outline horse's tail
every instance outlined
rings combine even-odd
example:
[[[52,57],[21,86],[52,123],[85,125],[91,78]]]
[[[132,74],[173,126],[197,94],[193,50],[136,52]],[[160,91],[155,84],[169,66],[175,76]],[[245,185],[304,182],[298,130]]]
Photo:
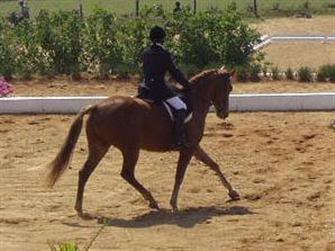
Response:
[[[50,171],[47,177],[47,186],[52,187],[60,177],[65,170],[68,166],[74,149],[79,137],[82,128],[83,120],[84,115],[88,113],[92,110],[94,106],[89,106],[80,111],[72,124],[69,131],[66,139],[54,160],[48,165]]]

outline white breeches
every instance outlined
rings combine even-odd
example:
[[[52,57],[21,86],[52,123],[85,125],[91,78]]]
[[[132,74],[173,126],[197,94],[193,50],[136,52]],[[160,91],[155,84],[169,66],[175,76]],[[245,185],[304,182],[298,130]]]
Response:
[[[167,103],[172,106],[177,110],[182,110],[182,109],[186,110],[187,108],[185,103],[177,96],[170,98],[166,100]]]

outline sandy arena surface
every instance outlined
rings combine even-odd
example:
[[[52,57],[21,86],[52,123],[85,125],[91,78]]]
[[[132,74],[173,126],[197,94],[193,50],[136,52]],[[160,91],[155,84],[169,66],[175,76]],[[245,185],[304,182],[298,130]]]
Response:
[[[334,36],[335,28],[335,17],[330,15],[321,15],[319,16],[312,16],[314,17],[309,19],[307,18],[285,17],[277,18],[270,18],[250,25],[255,28],[262,34],[277,35],[315,35],[319,35]]]
[[[163,209],[159,212],[149,210],[145,201],[119,176],[122,160],[119,152],[115,148],[110,151],[91,178],[87,186],[84,208],[90,212],[105,217],[104,221],[82,220],[76,216],[73,209],[77,180],[77,171],[83,163],[87,152],[85,134],[81,135],[71,166],[53,190],[42,187],[45,169],[39,167],[50,161],[59,148],[72,120],[72,116],[49,115],[33,116],[0,116],[0,217],[0,250],[48,250],[48,242],[76,241],[82,250],[124,250],[316,250],[333,250],[335,246],[334,237],[334,164],[335,160],[334,143],[334,129],[330,125],[335,113],[320,112],[312,113],[232,113],[225,123],[212,114],[208,116],[205,136],[201,144],[220,165],[229,179],[242,195],[242,201],[228,202],[226,191],[213,173],[204,165],[192,159],[179,198],[180,214],[172,214],[168,203],[173,184],[177,154],[173,153],[162,154],[142,152],[137,168],[138,179],[151,190]]]
[[[15,92],[15,96],[88,96],[101,95],[105,96],[118,95],[135,95],[137,90],[138,80],[121,81],[115,80],[102,81],[94,80],[70,81],[69,79],[63,78],[57,78],[59,79],[43,80],[21,81],[16,80],[12,82]],[[294,81],[267,81],[269,82],[249,83],[234,83],[233,93],[271,93],[294,92],[335,92],[335,83],[320,83],[316,82],[312,83],[302,83]]]
[[[314,71],[318,70],[319,67],[326,64],[330,64],[335,65],[335,42],[328,43],[320,42],[303,42],[272,43],[270,46],[265,47],[261,52],[265,52],[265,60],[272,63],[274,66],[278,66],[281,71],[285,71],[289,66],[296,71],[301,67],[309,66]],[[312,52],[314,53],[306,53],[306,51]],[[299,60],[296,58],[299,57]]]
[[[225,123],[212,114],[208,116],[205,136],[201,144],[219,164],[228,178],[241,194],[242,200],[229,203],[226,191],[217,178],[207,167],[195,160],[191,161],[179,198],[180,213],[174,214],[170,212],[169,200],[173,186],[177,153],[159,153],[142,152],[137,168],[138,179],[151,191],[162,207],[162,211],[151,211],[141,196],[120,177],[122,158],[117,149],[111,149],[89,180],[85,195],[84,208],[89,212],[98,214],[104,220],[83,220],[77,217],[73,209],[77,184],[77,173],[84,161],[87,153],[85,133],[82,132],[71,166],[53,189],[44,188],[43,182],[46,171],[42,166],[54,157],[62,142],[74,116],[54,115],[22,116],[1,115],[0,123],[0,250],[8,251],[31,250],[49,250],[48,243],[72,241],[78,244],[81,250],[101,251],[114,250],[240,250],[253,250],[332,251],[335,247],[334,235],[335,197],[334,185],[335,141],[335,131],[331,124],[335,117],[331,112],[311,113],[232,113]],[[127,86],[91,84],[72,86],[61,82],[32,88],[27,85],[17,89],[17,95],[31,95],[90,94],[132,93],[136,86]],[[285,91],[295,91],[298,85],[283,84],[281,88]],[[256,89],[242,83],[240,88]],[[323,85],[320,91],[331,87]]]

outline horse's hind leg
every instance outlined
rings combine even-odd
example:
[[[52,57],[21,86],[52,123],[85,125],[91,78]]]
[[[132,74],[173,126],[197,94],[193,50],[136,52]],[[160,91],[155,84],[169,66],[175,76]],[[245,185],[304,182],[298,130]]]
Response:
[[[211,168],[216,174],[220,179],[222,183],[227,189],[229,192],[229,196],[230,196],[232,200],[237,200],[240,198],[239,194],[235,191],[231,185],[227,180],[224,175],[221,171],[219,166],[203,149],[199,146],[198,146],[195,151],[194,154],[195,157],[202,162]]]
[[[131,185],[139,192],[141,193],[145,200],[149,201],[149,207],[155,209],[159,209],[159,207],[157,203],[149,191],[138,182],[135,177],[135,168],[139,155],[139,149],[124,149],[126,150],[122,150],[123,158],[124,158],[123,162],[123,166],[121,172],[121,176]]]
[[[89,136],[89,132],[87,132],[88,134],[88,144],[89,152],[88,157],[83,167],[80,169],[79,174],[78,187],[76,200],[75,209],[77,212],[79,216],[83,216],[82,208],[83,200],[83,196],[85,185],[88,179],[100,161],[104,156],[110,147],[94,138],[90,137]]]

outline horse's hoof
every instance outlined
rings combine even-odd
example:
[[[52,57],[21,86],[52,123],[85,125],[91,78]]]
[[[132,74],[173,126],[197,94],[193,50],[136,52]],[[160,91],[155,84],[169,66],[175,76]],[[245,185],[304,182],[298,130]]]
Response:
[[[150,208],[153,209],[159,210],[160,208],[156,202],[151,202],[149,205]]]
[[[95,219],[98,217],[91,214],[82,212],[77,212],[78,217],[79,217],[84,220],[90,220]]]
[[[177,206],[172,206],[172,212],[173,214],[177,214],[179,211]]]
[[[240,196],[235,190],[231,190],[233,191],[230,191],[228,195],[230,196],[231,200],[236,201],[236,200],[240,200]]]

